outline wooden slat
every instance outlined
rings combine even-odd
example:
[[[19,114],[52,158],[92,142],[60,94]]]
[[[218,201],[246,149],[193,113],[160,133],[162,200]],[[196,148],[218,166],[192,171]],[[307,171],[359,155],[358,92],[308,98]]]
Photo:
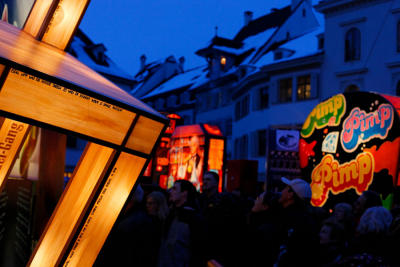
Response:
[[[92,266],[121,210],[129,195],[147,159],[145,159],[125,153],[121,153],[97,200],[88,217],[76,241],[65,262],[64,266],[80,266],[78,267]]]
[[[164,118],[158,112],[146,105],[115,85],[111,82],[67,53],[48,44],[35,40],[32,36],[5,22],[0,21],[0,57],[53,77],[55,81],[58,79],[72,84],[78,88],[83,88],[105,97],[109,98],[117,102],[123,103],[141,110],[145,113],[150,113],[160,118]]]
[[[12,113],[34,120],[42,122],[92,137],[115,144],[120,145],[125,137],[130,126],[135,116],[135,113],[116,107],[110,104],[91,97],[86,96],[68,88],[62,87],[57,85],[19,71],[12,69],[9,74],[0,93],[0,109]]]
[[[24,27],[24,31],[32,35],[33,37],[38,38],[41,32],[45,27],[48,20],[49,12],[53,4],[57,2],[56,0],[36,0],[30,13],[25,23]]]
[[[65,250],[73,235],[92,198],[114,155],[114,150],[94,143],[89,143],[77,167],[72,179],[65,190],[34,252],[33,253],[28,265],[41,267],[44,266],[57,266],[61,259]]]
[[[127,142],[126,147],[130,149],[149,154],[151,151],[164,126],[164,124],[145,117],[141,116],[138,120]]]
[[[15,161],[17,154],[21,147],[30,128],[28,124],[12,120],[6,118],[1,126],[0,133],[0,193],[5,184],[5,181],[9,174]]]
[[[64,50],[68,45],[83,14],[86,9],[89,2],[88,0],[60,0],[56,9],[42,38],[42,41],[54,46],[60,49]]]

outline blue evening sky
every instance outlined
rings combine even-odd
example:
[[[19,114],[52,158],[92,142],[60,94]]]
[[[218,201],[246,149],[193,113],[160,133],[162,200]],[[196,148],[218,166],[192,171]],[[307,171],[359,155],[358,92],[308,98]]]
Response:
[[[92,0],[86,12],[80,25],[81,29],[96,43],[103,43],[108,49],[107,53],[115,63],[128,73],[133,75],[137,72],[140,64],[139,57],[144,53],[148,61],[161,60],[173,54],[176,58],[184,55],[186,59],[185,68],[188,68],[205,64],[205,60],[193,53],[197,50],[206,47],[215,33],[215,26],[218,26],[218,35],[223,37],[232,38],[244,24],[243,12],[248,10],[254,13],[253,19],[268,13],[273,8],[280,8],[289,4],[291,0],[130,0],[124,1]]]

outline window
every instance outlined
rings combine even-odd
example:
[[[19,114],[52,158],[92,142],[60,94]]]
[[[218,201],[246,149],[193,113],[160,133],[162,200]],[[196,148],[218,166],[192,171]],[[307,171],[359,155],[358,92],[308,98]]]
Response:
[[[244,97],[239,101],[235,104],[235,119],[238,120],[248,115],[249,111],[249,106],[250,104],[249,99],[249,95],[247,95]]]
[[[302,12],[302,16],[305,17],[306,15],[306,9],[303,9]]]
[[[269,88],[267,85],[266,87],[260,88],[258,90],[258,94],[257,98],[259,102],[257,108],[259,109],[263,109],[268,108],[269,102],[269,93],[268,95]]]
[[[248,136],[246,135],[244,135],[239,138],[235,139],[235,158],[238,159],[247,159],[248,155]]]
[[[400,96],[400,81],[397,82],[396,91],[396,96]]]
[[[220,63],[223,69],[225,67],[226,63],[226,57],[222,56],[221,55]]]
[[[267,133],[265,129],[263,130],[261,130],[257,131],[257,137],[258,141],[257,148],[257,156],[265,156],[266,154],[267,137]]]
[[[227,119],[225,122],[225,135],[227,136],[231,136],[232,134],[232,119]]]
[[[348,85],[350,86],[346,87],[345,92],[355,92],[360,91],[359,87],[357,85],[351,84],[353,85]]]
[[[320,36],[318,39],[318,49],[321,50],[324,48],[324,36]]]
[[[275,51],[274,54],[274,60],[278,60],[282,59],[283,55],[282,51]]]
[[[311,96],[311,92],[310,75],[304,75],[306,76],[301,76],[297,77],[297,100],[305,100],[310,98]]]
[[[400,52],[400,21],[398,21],[397,26],[396,32],[397,42],[397,52]]]
[[[279,80],[279,102],[283,103],[292,101],[292,79],[290,78],[285,78],[287,79],[283,79]]]
[[[358,60],[360,59],[361,49],[361,34],[358,28],[352,28],[346,33],[345,38],[345,61],[349,61]]]

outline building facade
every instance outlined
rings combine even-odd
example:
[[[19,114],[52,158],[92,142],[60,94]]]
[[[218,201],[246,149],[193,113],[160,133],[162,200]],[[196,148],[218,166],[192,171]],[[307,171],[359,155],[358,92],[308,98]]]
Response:
[[[353,91],[375,91],[387,94],[400,95],[400,2],[393,0],[343,0],[307,1],[288,1],[288,6],[281,9],[273,9],[270,13],[253,20],[251,12],[244,12],[244,25],[232,39],[215,36],[207,47],[198,50],[196,54],[204,58],[207,65],[193,70],[185,71],[172,77],[166,82],[155,87],[141,99],[159,110],[181,113],[186,117],[185,124],[204,123],[218,125],[227,139],[227,159],[258,160],[258,181],[284,174],[290,177],[300,176],[297,149],[279,147],[298,142],[298,131],[310,112],[318,103],[331,96],[342,92]],[[189,102],[181,101],[188,98]]]

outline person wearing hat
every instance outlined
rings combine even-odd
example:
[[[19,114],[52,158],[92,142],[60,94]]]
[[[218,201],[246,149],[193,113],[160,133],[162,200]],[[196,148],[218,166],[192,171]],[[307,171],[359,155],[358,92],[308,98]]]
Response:
[[[318,246],[318,238],[319,226],[310,212],[311,189],[309,183],[299,178],[293,179],[282,177],[281,181],[286,185],[281,192],[281,196],[279,200],[280,206],[280,213],[278,221],[280,240],[280,251],[275,262],[278,266],[314,266],[318,260],[314,254]]]
[[[281,181],[287,186],[282,190],[282,194],[279,200],[279,201],[284,208],[285,208],[293,204],[299,204],[304,205],[309,204],[311,197],[311,188],[309,184],[305,181],[301,179],[297,178],[292,180],[290,180],[282,176]]]

